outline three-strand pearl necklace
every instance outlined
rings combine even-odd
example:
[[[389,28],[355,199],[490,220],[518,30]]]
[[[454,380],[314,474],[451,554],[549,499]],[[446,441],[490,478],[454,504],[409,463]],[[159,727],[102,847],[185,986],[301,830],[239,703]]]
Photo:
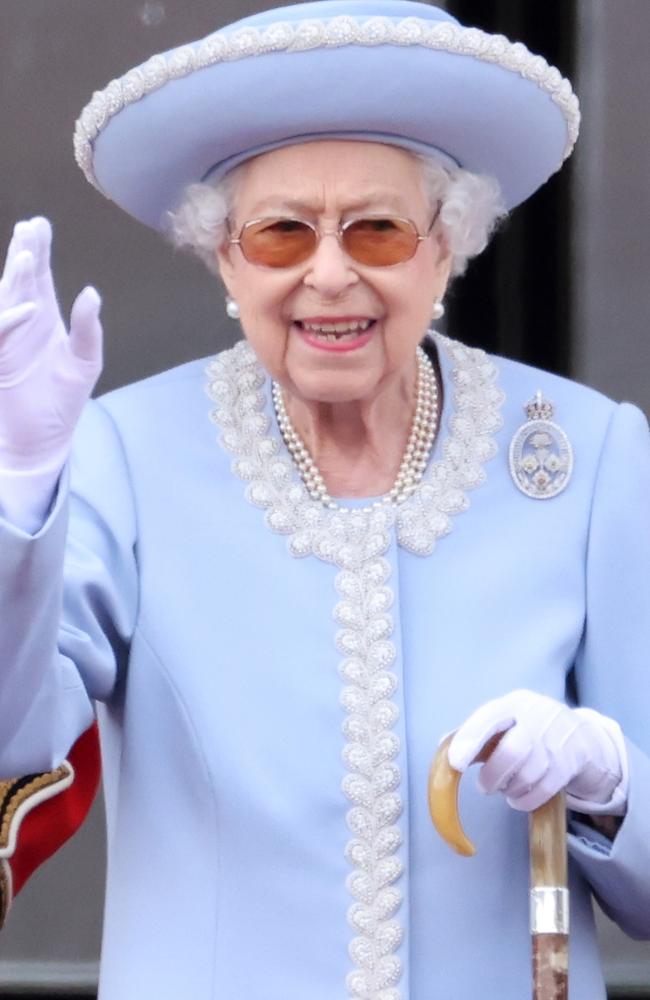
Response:
[[[417,348],[417,379],[415,411],[407,444],[395,481],[390,491],[370,507],[361,509],[368,511],[386,504],[396,505],[402,503],[415,491],[426,469],[437,431],[439,412],[437,380],[433,364],[424,350]],[[277,422],[286,446],[312,499],[333,510],[345,510],[329,494],[321,474],[303,441],[291,423],[284,401],[281,387],[273,381],[272,396]]]

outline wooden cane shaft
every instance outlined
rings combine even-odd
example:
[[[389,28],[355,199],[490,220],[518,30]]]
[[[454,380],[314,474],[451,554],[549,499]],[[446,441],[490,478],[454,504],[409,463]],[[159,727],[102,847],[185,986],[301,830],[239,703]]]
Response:
[[[561,934],[539,934],[532,937],[533,979],[533,1000],[568,1000],[568,936]]]
[[[530,814],[529,825],[530,863],[531,887],[551,886],[556,887],[566,887],[567,883],[566,811],[564,793],[560,792],[543,805]]]

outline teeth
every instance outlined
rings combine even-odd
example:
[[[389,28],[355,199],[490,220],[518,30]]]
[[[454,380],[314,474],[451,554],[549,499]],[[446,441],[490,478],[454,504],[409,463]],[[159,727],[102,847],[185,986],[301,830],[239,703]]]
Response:
[[[365,332],[372,325],[372,320],[361,320],[348,323],[337,323],[317,324],[305,322],[302,325],[305,330],[328,339],[336,339],[336,335],[355,334],[359,332]]]

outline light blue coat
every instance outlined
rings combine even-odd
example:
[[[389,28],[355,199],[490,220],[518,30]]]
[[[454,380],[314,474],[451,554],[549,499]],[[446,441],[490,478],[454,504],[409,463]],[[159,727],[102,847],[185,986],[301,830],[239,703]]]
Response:
[[[210,402],[202,360],[112,393],[87,407],[77,438],[70,506],[63,486],[46,523],[34,538],[1,524],[3,626],[0,635],[0,765],[3,776],[42,770],[57,764],[91,720],[97,700],[102,733],[108,825],[108,883],[100,996],[104,1000],[333,1000],[350,995],[368,1000],[520,1000],[530,994],[527,821],[499,796],[483,797],[467,776],[460,810],[479,851],[473,860],[454,856],[432,830],[426,803],[427,771],[439,739],[486,700],[523,686],[562,699],[568,687],[578,700],[618,720],[630,744],[629,810],[614,843],[570,820],[572,911],[571,1000],[605,998],[592,917],[592,897],[631,935],[650,936],[650,519],[650,454],[647,423],[638,410],[551,375],[439,340],[444,394],[443,428],[425,489],[407,504],[396,527],[388,514],[331,514],[311,505],[287,467],[263,381],[246,347],[220,357]],[[555,418],[572,442],[576,465],[568,488],[553,499],[533,500],[515,487],[508,468],[508,443],[525,418],[522,407],[539,389],[555,403]],[[216,404],[229,452],[209,417]]]

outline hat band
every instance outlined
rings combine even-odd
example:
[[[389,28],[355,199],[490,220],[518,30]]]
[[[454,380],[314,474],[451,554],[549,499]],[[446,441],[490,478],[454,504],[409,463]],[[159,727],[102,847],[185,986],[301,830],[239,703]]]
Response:
[[[297,135],[260,145],[241,152],[215,165],[203,176],[202,181],[214,181],[223,177],[243,162],[268,152],[292,145],[321,141],[356,141],[380,143],[401,148],[416,154],[436,159],[444,169],[451,173],[457,171],[460,165],[453,157],[432,145],[405,137],[388,133],[356,131],[347,131],[343,132],[325,132]]]

